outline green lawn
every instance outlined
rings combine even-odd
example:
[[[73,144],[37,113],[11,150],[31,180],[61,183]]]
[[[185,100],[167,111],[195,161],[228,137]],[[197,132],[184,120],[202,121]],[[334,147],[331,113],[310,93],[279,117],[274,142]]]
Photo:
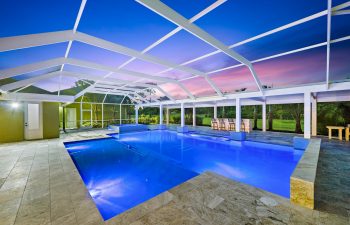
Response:
[[[284,131],[289,131],[294,132],[295,130],[295,121],[293,120],[286,120],[274,119],[273,122],[273,130]],[[257,125],[259,129],[262,129],[262,120],[260,119],[258,119]],[[303,130],[303,121],[301,121],[301,126]],[[267,123],[267,129],[269,128],[268,124],[268,120]]]

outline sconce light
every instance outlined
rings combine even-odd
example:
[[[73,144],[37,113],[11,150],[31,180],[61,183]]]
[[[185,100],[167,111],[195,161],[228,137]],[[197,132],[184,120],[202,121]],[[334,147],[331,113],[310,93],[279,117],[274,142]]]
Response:
[[[17,102],[12,102],[11,105],[11,107],[15,109],[19,107],[19,103]]]

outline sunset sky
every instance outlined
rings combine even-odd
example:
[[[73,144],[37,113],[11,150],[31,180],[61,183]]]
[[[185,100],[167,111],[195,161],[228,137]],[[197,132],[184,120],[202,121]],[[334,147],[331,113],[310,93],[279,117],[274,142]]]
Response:
[[[278,0],[262,1],[229,0],[194,23],[228,46],[283,25],[327,9],[327,1],[323,0],[304,1],[306,0],[282,1]],[[79,25],[78,31],[111,41],[136,50],[141,51],[177,27],[177,26],[136,2],[132,0],[117,1],[113,0],[88,0]],[[4,37],[72,29],[81,3],[79,0],[60,0],[50,1],[40,0],[26,1],[2,0],[0,11],[0,37]],[[316,48],[252,64],[262,84],[277,87],[295,86],[310,83],[324,82],[326,78],[326,46]],[[327,18],[324,16],[309,22],[234,48],[234,50],[251,61],[276,54],[324,42],[326,41],[326,30]],[[217,50],[211,46],[184,30],[182,30],[147,53],[154,56],[179,64]],[[68,43],[60,43],[51,45],[18,50],[0,53],[0,69],[4,69],[64,56]],[[245,66],[235,68],[209,74],[215,84],[224,92],[230,93],[242,88],[253,91],[258,89],[249,71]],[[110,66],[117,67],[127,61],[130,57],[77,42],[73,42],[69,57],[80,59]],[[331,58],[330,81],[350,79],[350,40],[331,44]],[[182,79],[193,75],[175,70],[158,74],[167,67],[139,60],[135,60],[123,68],[153,75],[178,79]],[[162,0],[170,7],[189,19],[213,3],[213,0]],[[239,64],[238,62],[224,54],[220,53],[187,65],[187,66],[207,73],[223,68]],[[202,77],[196,77],[182,82],[195,96],[206,96],[215,95],[214,91]],[[332,16],[332,40],[350,35],[350,15]],[[36,86],[52,92],[59,90],[58,77],[35,83]],[[98,76],[103,76],[107,72],[66,65],[64,70]],[[160,86],[178,99],[188,97],[177,85],[165,84]],[[13,77],[19,80],[58,70],[58,67]],[[76,78],[65,77],[61,88],[65,89],[73,86]],[[112,74],[113,78],[135,81],[139,79],[116,74]],[[333,0],[333,7],[347,1]]]

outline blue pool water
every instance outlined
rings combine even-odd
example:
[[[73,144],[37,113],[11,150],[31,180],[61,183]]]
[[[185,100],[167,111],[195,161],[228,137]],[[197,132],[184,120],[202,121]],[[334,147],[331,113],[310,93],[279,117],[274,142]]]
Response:
[[[242,142],[231,141],[225,138],[190,134],[182,134],[165,130],[157,130],[110,135],[114,138],[65,143],[66,147],[79,171],[102,216],[106,220],[143,202],[205,171],[212,171],[227,177],[277,194],[289,198],[289,183],[290,177],[303,152],[286,146],[266,144],[246,141]]]

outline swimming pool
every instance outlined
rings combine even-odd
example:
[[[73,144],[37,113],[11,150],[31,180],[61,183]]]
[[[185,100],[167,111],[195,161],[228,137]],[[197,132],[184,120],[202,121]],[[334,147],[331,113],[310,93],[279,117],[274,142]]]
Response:
[[[113,138],[65,143],[67,149],[79,171],[81,176],[102,216],[106,220],[135,206],[207,170],[215,172],[231,179],[255,186],[279,195],[289,198],[290,176],[302,155],[303,151],[296,150],[291,147],[246,141],[242,142],[231,141],[225,138],[190,134],[181,134],[166,130],[155,130],[111,135]]]

